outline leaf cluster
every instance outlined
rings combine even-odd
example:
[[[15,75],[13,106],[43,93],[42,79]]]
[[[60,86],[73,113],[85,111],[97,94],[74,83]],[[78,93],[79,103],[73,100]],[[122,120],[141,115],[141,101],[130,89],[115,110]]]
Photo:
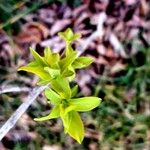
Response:
[[[19,70],[27,71],[36,74],[39,78],[40,79],[38,83],[37,84],[41,85],[48,84],[51,86],[45,90],[45,95],[50,103],[53,105],[53,109],[52,109],[50,114],[47,116],[40,118],[36,118],[33,120],[39,121],[43,121],[60,117],[63,123],[65,133],[67,133],[76,140],[80,143],[81,143],[84,137],[84,127],[82,121],[78,112],[83,112],[91,110],[99,105],[101,101],[102,100],[97,97],[90,97],[72,98],[77,94],[78,90],[78,86],[77,85],[72,88],[71,89],[70,84],[69,82],[73,80],[75,77],[75,70],[78,69],[84,68],[91,64],[93,62],[92,58],[88,57],[82,56],[81,57],[77,55],[77,51],[72,48],[72,43],[79,38],[80,38],[80,34],[74,33],[73,32],[69,27],[65,32],[60,32],[59,35],[66,43],[65,54],[61,55],[57,53],[53,53],[51,49],[47,47],[44,51],[44,56],[40,56],[36,51],[31,48],[30,49],[31,52],[34,58],[34,61],[30,62],[27,66],[20,67]]]

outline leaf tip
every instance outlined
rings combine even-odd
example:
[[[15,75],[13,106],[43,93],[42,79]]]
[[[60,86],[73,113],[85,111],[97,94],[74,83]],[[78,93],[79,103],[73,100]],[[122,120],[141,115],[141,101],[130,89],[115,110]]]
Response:
[[[82,142],[84,138],[83,136],[82,138],[78,139],[76,139],[79,144],[82,144]]]
[[[24,71],[24,66],[20,67],[16,70],[19,71]]]

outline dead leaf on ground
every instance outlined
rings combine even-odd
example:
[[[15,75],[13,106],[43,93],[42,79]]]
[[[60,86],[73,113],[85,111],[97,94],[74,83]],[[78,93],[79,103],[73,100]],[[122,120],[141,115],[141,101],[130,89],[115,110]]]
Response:
[[[30,43],[38,43],[43,39],[47,37],[49,33],[49,31],[46,26],[41,23],[35,22],[32,22],[25,24],[22,28],[21,32],[17,35],[15,39],[17,40],[15,41],[19,44]]]

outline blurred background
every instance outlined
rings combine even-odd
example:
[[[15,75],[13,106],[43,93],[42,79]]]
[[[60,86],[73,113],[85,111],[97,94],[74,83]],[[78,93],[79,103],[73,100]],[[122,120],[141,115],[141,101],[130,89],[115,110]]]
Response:
[[[35,122],[33,118],[46,115],[51,110],[51,106],[41,94],[36,101],[19,120],[16,125],[3,139],[0,143],[0,150],[150,150],[150,0],[0,0],[0,88],[20,86],[21,87],[34,88],[38,79],[34,75],[24,72],[17,72],[18,67],[26,64],[33,59],[29,51],[29,47],[34,47],[38,53],[42,55],[44,47],[49,46],[56,52],[62,52],[66,44],[58,37],[57,33],[64,30],[69,27],[82,34],[82,38],[75,43],[74,47],[83,50],[83,55],[94,57],[94,63],[88,68],[77,71],[76,81],[80,88],[78,96],[94,95],[102,98],[103,102],[99,107],[90,112],[81,114],[85,127],[85,138],[81,146],[71,138],[65,135],[63,131],[62,123],[59,119],[43,122]],[[0,127],[22,103],[26,100],[27,93],[23,92],[19,93],[0,94]]]

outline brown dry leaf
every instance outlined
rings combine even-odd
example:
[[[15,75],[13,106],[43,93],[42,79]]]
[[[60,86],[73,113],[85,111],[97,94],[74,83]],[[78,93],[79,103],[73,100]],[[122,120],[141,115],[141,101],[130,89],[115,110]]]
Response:
[[[35,22],[31,22],[26,24],[25,24],[22,29],[22,30],[16,37],[16,42],[21,44],[26,43],[39,43],[42,39],[47,37],[49,32],[46,26],[41,23]]]
[[[114,51],[110,46],[106,51],[105,56],[109,58],[117,58],[117,56]]]
[[[63,128],[62,123],[60,120],[57,120],[57,123],[49,125],[50,127],[50,131],[54,133],[58,133],[62,132]]]
[[[111,74],[114,74],[120,71],[125,69],[126,67],[126,65],[121,63],[122,62],[119,62],[115,63],[115,65],[111,66],[111,71],[110,69]]]
[[[96,59],[95,60],[94,62],[98,64],[99,65],[108,65],[109,63],[104,57],[100,56]]]
[[[98,145],[97,143],[90,143],[89,146],[89,150],[99,150]]]
[[[141,0],[140,3],[140,15],[142,16],[146,16],[147,15],[149,10],[150,10],[149,6],[146,1],[147,0]]]
[[[36,124],[34,120],[33,122],[33,118],[32,120],[29,115],[25,113],[25,115],[24,113],[20,119],[19,119],[17,124],[27,130],[28,130],[29,126],[31,125],[35,125]]]
[[[37,139],[38,135],[36,132],[28,132],[28,134],[31,138],[32,139],[34,140]]]
[[[87,128],[85,133],[85,137],[88,138],[89,138],[97,140],[101,139],[100,138],[100,136],[99,132],[95,131],[97,130],[89,129]]]
[[[123,31],[122,30],[122,28],[123,30],[125,25],[123,21],[120,21],[116,26],[114,30],[116,33]]]

